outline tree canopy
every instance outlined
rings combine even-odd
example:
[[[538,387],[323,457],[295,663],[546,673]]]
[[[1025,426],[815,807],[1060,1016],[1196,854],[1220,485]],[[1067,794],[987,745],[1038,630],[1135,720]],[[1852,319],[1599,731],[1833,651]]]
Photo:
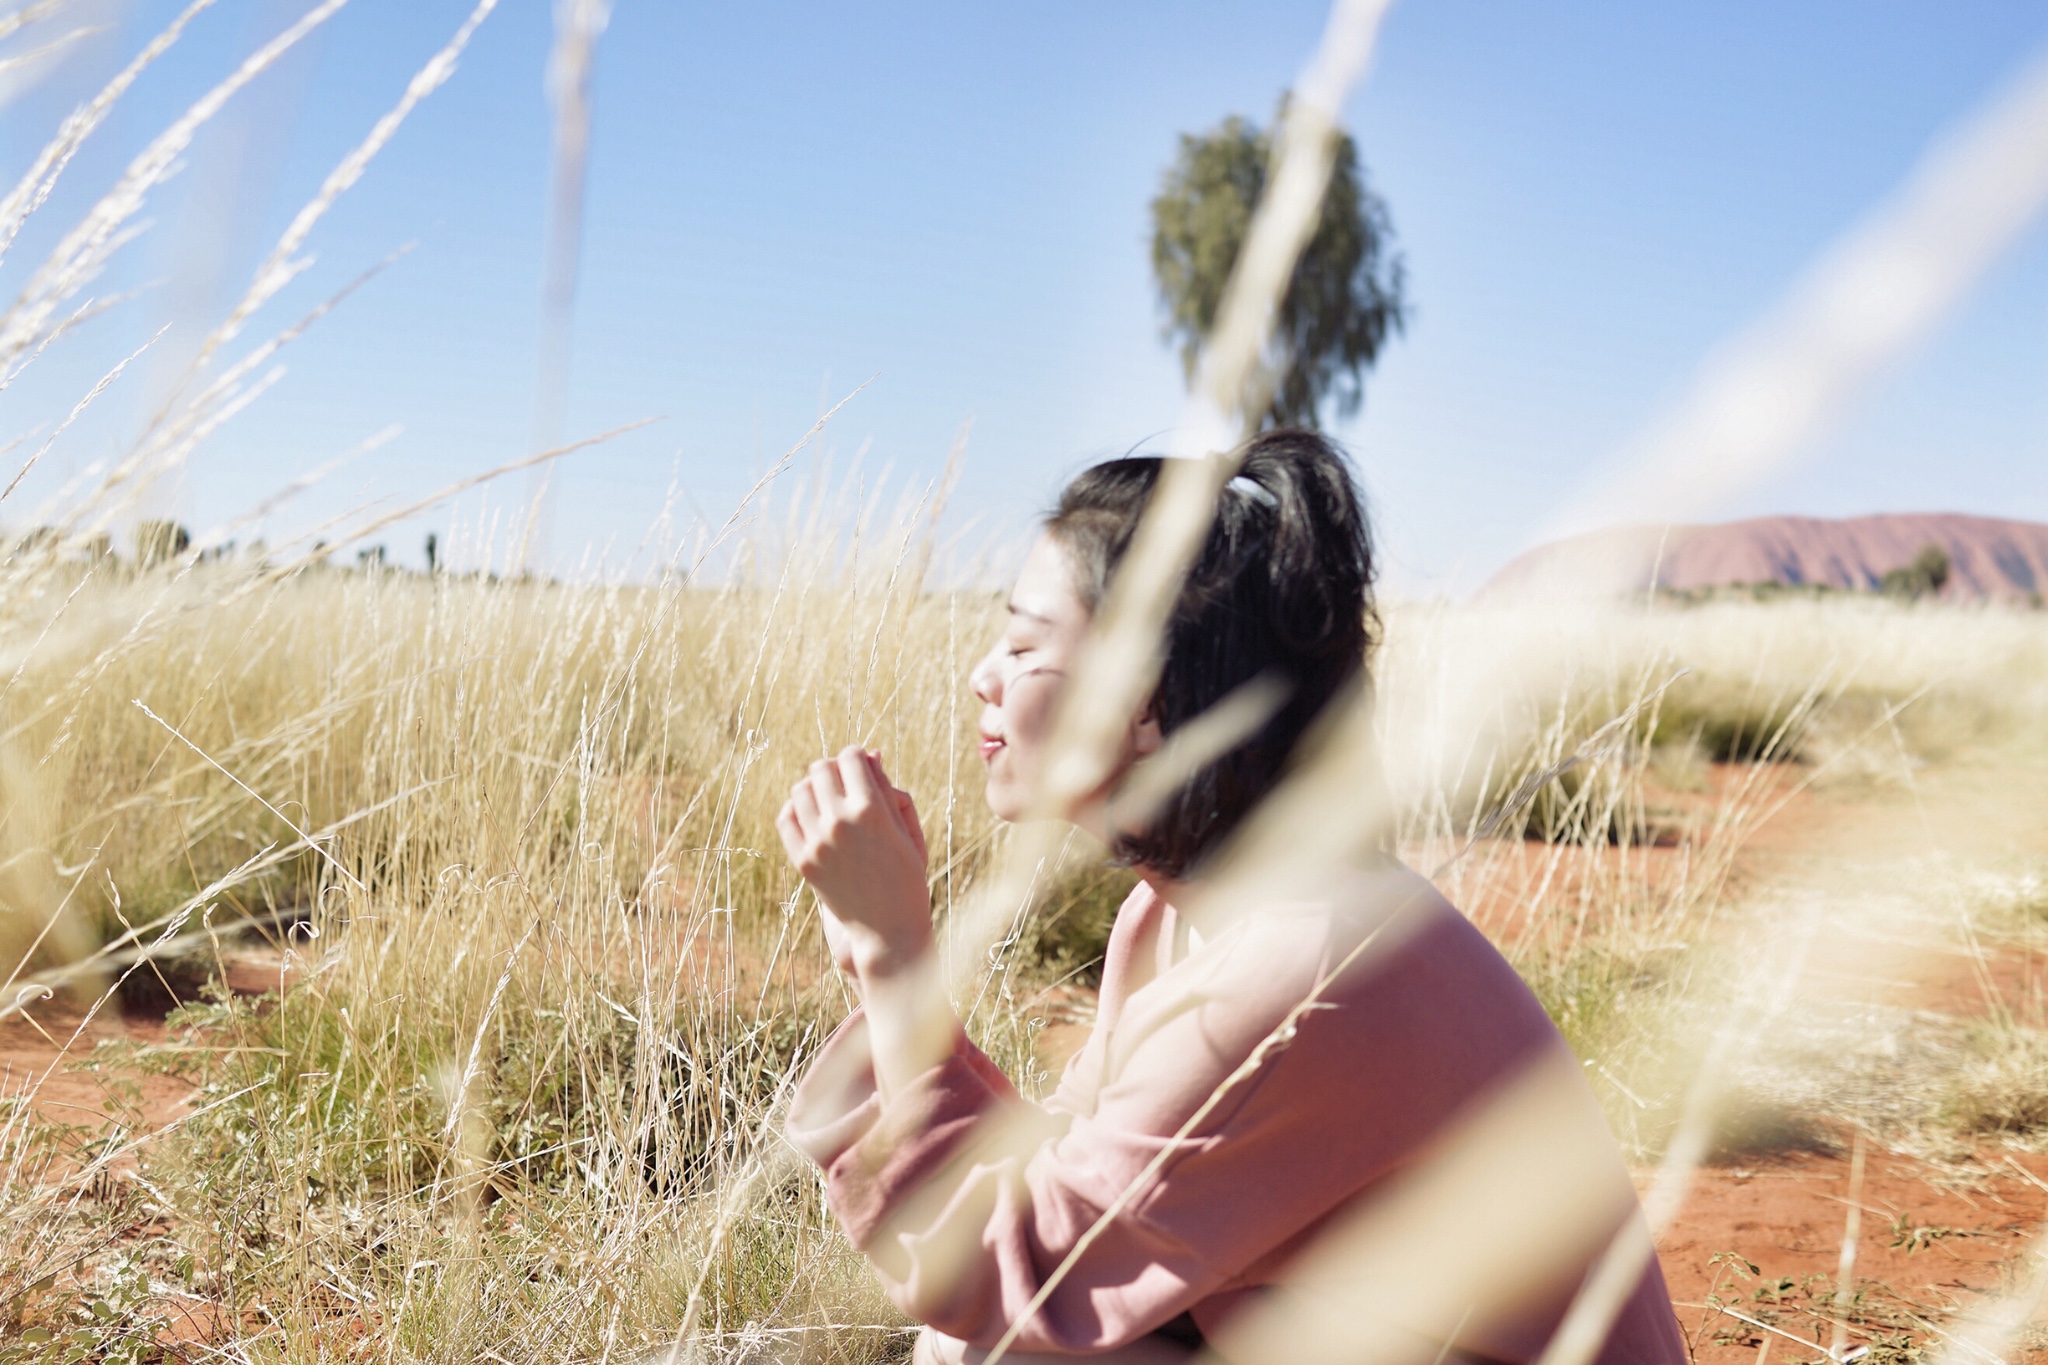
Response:
[[[1353,139],[1342,133],[1319,225],[1297,263],[1277,320],[1274,343],[1261,383],[1271,394],[1251,394],[1246,407],[1262,406],[1256,425],[1318,427],[1326,399],[1347,416],[1362,403],[1364,374],[1373,365],[1389,335],[1402,327],[1406,314],[1404,263],[1391,247],[1393,228],[1385,203],[1368,188]],[[1205,135],[1181,135],[1179,150],[1153,203],[1152,264],[1166,320],[1165,338],[1179,344],[1185,374],[1192,381],[1202,344],[1212,328],[1230,274],[1265,186],[1272,155],[1271,133],[1234,115]]]

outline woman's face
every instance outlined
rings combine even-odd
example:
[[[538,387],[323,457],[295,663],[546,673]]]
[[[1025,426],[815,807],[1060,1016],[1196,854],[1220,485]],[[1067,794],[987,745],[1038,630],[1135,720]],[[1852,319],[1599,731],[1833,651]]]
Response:
[[[1041,535],[1026,559],[1008,600],[1008,623],[999,641],[971,672],[969,685],[984,705],[979,721],[980,753],[988,772],[986,800],[998,818],[1013,821],[1024,817],[1037,782],[1066,675],[1086,636],[1092,614],[1077,594],[1068,553],[1051,535]]]

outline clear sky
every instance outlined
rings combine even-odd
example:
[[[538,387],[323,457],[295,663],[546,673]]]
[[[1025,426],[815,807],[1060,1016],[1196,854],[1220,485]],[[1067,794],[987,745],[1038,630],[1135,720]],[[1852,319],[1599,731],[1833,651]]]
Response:
[[[598,56],[593,158],[567,427],[575,435],[654,415],[660,423],[565,462],[557,478],[548,552],[566,566],[594,548],[621,563],[678,484],[680,517],[719,520],[760,468],[851,387],[876,375],[815,451],[870,478],[929,479],[972,419],[957,510],[992,535],[1025,527],[1067,472],[1150,439],[1177,420],[1180,368],[1161,341],[1147,258],[1147,207],[1177,137],[1235,112],[1265,118],[1321,33],[1318,3],[707,5],[618,0]],[[1568,492],[1684,386],[1705,350],[1775,300],[1807,261],[1905,175],[1928,144],[2048,42],[2048,8],[2013,1],[1750,0],[1657,4],[1536,0],[1400,0],[1348,119],[1396,226],[1416,313],[1369,383],[1365,413],[1337,430],[1358,455],[1400,591],[1462,591],[1524,546]],[[404,433],[269,518],[272,537],[360,502],[404,500],[524,453],[532,435],[549,128],[541,78],[551,34],[548,0],[502,0],[447,86],[431,97],[315,236],[316,265],[264,316],[279,327],[398,246],[415,248],[291,349],[282,381],[215,438],[158,506],[202,527],[230,518],[392,422]],[[230,302],[283,224],[462,19],[469,0],[356,0],[207,131],[106,286],[142,292],[56,348],[5,396],[4,439],[54,421],[113,361],[169,322],[173,330],[0,513],[11,525],[64,475],[120,448],[177,368],[178,350]],[[1965,511],[2048,519],[2048,236],[2033,231],[1944,330],[1809,461],[1702,519],[1767,512]],[[135,91],[4,266],[10,291],[146,137],[304,7],[305,0],[221,0]],[[53,126],[175,11],[158,0],[83,0],[53,26],[109,25],[0,113],[0,169],[15,177]],[[387,533],[395,556],[417,561],[422,534],[480,515],[475,498]],[[490,505],[516,507],[527,487],[516,475]]]

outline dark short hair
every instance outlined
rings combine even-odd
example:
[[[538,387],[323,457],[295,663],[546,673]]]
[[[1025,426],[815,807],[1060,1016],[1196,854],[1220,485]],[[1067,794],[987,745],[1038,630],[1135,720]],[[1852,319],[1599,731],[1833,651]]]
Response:
[[[1122,860],[1181,877],[1210,855],[1281,778],[1301,740],[1334,697],[1367,680],[1367,661],[1380,632],[1373,594],[1375,564],[1364,500],[1344,457],[1332,441],[1314,432],[1285,429],[1266,432],[1247,444],[1240,473],[1226,487],[1202,551],[1183,585],[1167,625],[1165,661],[1151,711],[1167,735],[1254,678],[1272,675],[1287,688],[1286,700],[1260,731],[1189,778],[1143,832],[1120,835],[1113,851]],[[1044,527],[1069,553],[1080,599],[1094,611],[1127,549],[1163,466],[1158,457],[1127,457],[1090,467],[1068,484]]]

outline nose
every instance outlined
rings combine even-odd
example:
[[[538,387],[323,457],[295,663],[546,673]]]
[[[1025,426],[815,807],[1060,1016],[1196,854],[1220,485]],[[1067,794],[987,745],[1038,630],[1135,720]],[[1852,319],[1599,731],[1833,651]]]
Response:
[[[971,672],[969,679],[971,691],[977,699],[989,705],[999,705],[1001,695],[1001,671],[997,658],[997,649],[992,649],[980,659]]]

